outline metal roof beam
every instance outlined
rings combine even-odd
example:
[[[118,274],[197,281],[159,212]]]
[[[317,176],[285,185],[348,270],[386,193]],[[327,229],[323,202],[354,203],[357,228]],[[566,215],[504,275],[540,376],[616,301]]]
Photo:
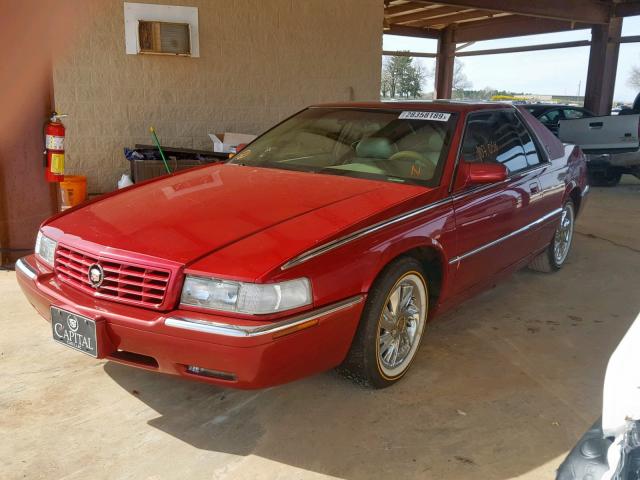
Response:
[[[457,7],[441,7],[422,10],[408,14],[390,17],[388,19],[391,24],[405,23],[415,21],[420,21],[443,15],[447,15],[452,13],[459,12],[461,9]]]
[[[513,15],[493,19],[470,22],[457,25],[454,34],[454,39],[456,43],[487,40],[529,35],[589,28],[592,26],[579,23]]]
[[[427,29],[397,25],[391,24],[389,29],[384,31],[384,34],[393,35],[413,37],[433,39],[440,39],[440,31],[433,29]]]
[[[443,6],[488,10],[527,16],[583,23],[592,24],[607,24],[613,12],[613,4],[609,5],[595,0],[537,0],[533,1],[529,0],[448,0],[437,3]],[[622,9],[627,8],[632,9],[621,4]],[[429,2],[422,2],[429,5]]]
[[[402,51],[393,51],[383,50],[382,55],[385,56],[392,56],[409,57],[432,58],[436,58],[438,54],[434,53],[424,52]]]
[[[456,57],[480,56],[489,55],[511,53],[515,53],[535,51],[546,50],[570,48],[581,47],[586,47],[591,45],[590,40],[582,40],[578,41],[573,41],[525,46],[502,48],[470,51],[456,52]]]
[[[624,3],[618,3],[614,5],[614,16],[619,17],[625,17],[629,16],[640,15],[640,1],[632,0]]]
[[[384,15],[390,17],[394,15],[399,15],[408,12],[417,11],[415,10],[426,9],[427,5],[420,3],[416,3],[412,2],[407,4],[397,5],[392,5],[384,8]]]
[[[447,25],[458,22],[463,21],[476,20],[490,18],[497,13],[496,12],[483,10],[471,10],[473,11],[460,12],[453,14],[435,18],[429,18],[415,26],[424,27],[439,25]]]

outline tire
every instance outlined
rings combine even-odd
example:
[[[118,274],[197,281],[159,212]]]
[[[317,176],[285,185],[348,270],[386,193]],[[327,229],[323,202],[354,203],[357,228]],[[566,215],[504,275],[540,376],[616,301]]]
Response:
[[[621,179],[622,173],[607,169],[607,170],[589,173],[589,183],[593,186],[607,187],[611,187],[615,186],[619,184]]]
[[[381,273],[371,287],[351,348],[339,371],[357,382],[373,388],[385,388],[397,382],[406,374],[417,353],[424,331],[428,315],[429,299],[427,283],[422,266],[417,260],[410,257],[403,257],[390,263]]]
[[[568,256],[572,242],[575,224],[575,207],[573,201],[569,200],[564,204],[558,226],[550,243],[546,249],[531,261],[529,268],[536,271],[547,273],[554,272],[562,268]]]

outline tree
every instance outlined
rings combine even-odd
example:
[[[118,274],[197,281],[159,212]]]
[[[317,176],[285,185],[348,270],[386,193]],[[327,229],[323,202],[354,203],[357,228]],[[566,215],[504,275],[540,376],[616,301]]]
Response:
[[[628,79],[628,84],[633,87],[640,88],[640,67],[636,66],[632,66],[631,72]]]
[[[430,76],[430,72],[426,70],[418,62],[414,63],[414,57],[397,55],[387,57],[383,63],[381,79],[381,96],[384,98],[408,97],[416,98],[422,95],[422,87],[425,79]]]
[[[459,94],[463,95],[464,90],[472,87],[472,82],[468,78],[464,71],[464,63],[460,60],[457,57],[454,62],[454,66],[452,87],[453,91]]]
[[[422,95],[422,87],[424,83],[425,79],[431,76],[431,72],[420,64],[421,63],[416,63],[411,73],[409,85],[409,93],[414,99]]]
[[[478,98],[483,100],[487,100],[491,99],[491,97],[497,93],[496,89],[490,86],[487,86],[478,92]]]

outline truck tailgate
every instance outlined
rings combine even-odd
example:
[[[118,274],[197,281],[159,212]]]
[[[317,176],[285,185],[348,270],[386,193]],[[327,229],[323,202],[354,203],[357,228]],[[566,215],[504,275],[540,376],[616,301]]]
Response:
[[[639,131],[640,114],[628,115],[604,116],[560,121],[558,137],[564,142],[578,145],[586,153],[596,154],[607,153],[618,153],[636,151],[640,148]]]

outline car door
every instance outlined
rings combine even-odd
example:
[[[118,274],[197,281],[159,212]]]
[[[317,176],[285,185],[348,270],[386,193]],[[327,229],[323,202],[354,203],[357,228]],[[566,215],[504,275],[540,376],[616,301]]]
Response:
[[[584,153],[594,154],[634,152],[638,150],[640,146],[639,124],[640,120],[640,115],[621,115],[590,117],[560,121],[558,136],[563,142],[570,143],[580,146]]]
[[[532,227],[540,213],[536,204],[540,190],[538,179],[541,159],[527,130],[514,111],[502,110],[476,112],[468,115],[458,162],[498,162],[506,166],[509,174],[508,179],[500,183],[465,188],[461,178],[455,178],[453,201],[457,236],[456,255],[450,260],[456,269],[454,296],[484,281],[522,260],[537,248],[537,239]]]

